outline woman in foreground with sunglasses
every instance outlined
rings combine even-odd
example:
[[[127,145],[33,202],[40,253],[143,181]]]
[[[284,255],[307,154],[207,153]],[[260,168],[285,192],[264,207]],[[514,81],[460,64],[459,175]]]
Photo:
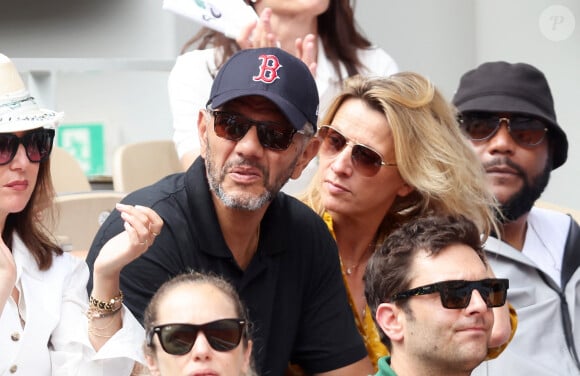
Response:
[[[56,126],[62,117],[61,113],[40,109],[26,89],[15,67],[7,57],[0,53],[0,224],[2,235],[0,242],[0,374],[45,375],[130,375],[136,361],[145,362],[140,347],[144,337],[143,329],[123,304],[123,296],[119,289],[119,273],[124,266],[144,252],[162,227],[161,218],[150,209],[125,205],[116,206],[125,220],[125,231],[109,241],[103,248],[95,265],[95,281],[90,300],[87,296],[86,288],[89,272],[85,262],[63,252],[39,219],[50,217],[54,193],[50,172],[50,158]]]
[[[461,134],[450,105],[428,80],[415,73],[404,72],[385,78],[369,78],[353,77],[346,82],[342,93],[337,96],[322,120],[318,135],[321,144],[318,155],[320,169],[302,199],[322,216],[337,241],[348,298],[359,330],[363,336],[370,357],[376,367],[377,358],[387,353],[386,347],[382,344],[364,296],[363,276],[367,262],[375,250],[393,230],[416,217],[432,213],[443,215],[468,215],[486,237],[495,226],[494,209],[496,205],[492,196],[486,189],[485,177],[479,161]],[[507,309],[497,308],[496,320],[492,348],[504,344],[515,330],[516,317],[513,311],[511,325]],[[490,350],[490,356],[497,356],[502,349]]]
[[[219,276],[193,272],[179,275],[164,283],[152,298],[144,314],[144,324],[146,332],[145,353],[150,372],[154,376],[165,376],[203,374],[213,374],[223,376],[255,375],[251,356],[252,342],[249,337],[249,325],[247,312],[233,286]]]

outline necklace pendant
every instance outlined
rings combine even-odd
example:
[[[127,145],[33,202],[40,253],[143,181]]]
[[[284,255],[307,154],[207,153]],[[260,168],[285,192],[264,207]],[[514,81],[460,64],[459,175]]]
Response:
[[[352,273],[352,269],[349,267],[347,267],[345,273],[346,271],[346,274],[350,276]]]

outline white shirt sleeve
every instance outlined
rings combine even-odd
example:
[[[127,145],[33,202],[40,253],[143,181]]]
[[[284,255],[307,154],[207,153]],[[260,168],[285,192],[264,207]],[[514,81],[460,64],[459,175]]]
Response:
[[[209,97],[215,72],[214,49],[190,51],[178,57],[175,64],[170,73],[168,80],[168,89],[170,105],[173,118],[174,133],[173,138],[179,158],[188,152],[198,152],[200,143],[198,137],[197,122],[199,110],[204,108]]]
[[[60,320],[51,335],[50,343],[52,347],[50,351],[53,375],[130,375],[135,361],[145,363],[142,348],[145,338],[144,330],[131,313],[125,306],[122,307],[123,327],[113,335],[97,353],[93,348],[88,338],[88,320],[86,316],[88,305],[88,297],[86,289],[89,273],[87,265],[81,260],[73,259],[74,264],[70,274],[63,284],[63,295]]]

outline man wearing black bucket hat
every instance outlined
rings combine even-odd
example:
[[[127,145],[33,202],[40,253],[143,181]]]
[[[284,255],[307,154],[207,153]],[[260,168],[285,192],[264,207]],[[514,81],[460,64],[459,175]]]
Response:
[[[475,374],[498,375],[579,375],[580,309],[580,228],[569,216],[533,206],[547,185],[551,171],[566,163],[568,147],[567,137],[557,121],[551,92],[544,74],[533,66],[524,63],[488,62],[463,75],[453,101],[459,111],[460,124],[482,162],[487,174],[489,185],[501,206],[501,232],[497,238],[491,237],[485,245],[491,266],[498,278],[510,278],[508,299],[518,312],[518,328],[512,341],[500,357],[482,364]]]
[[[207,106],[197,117],[202,154],[185,173],[173,175],[127,196],[122,202],[149,206],[162,217],[165,225],[145,254],[125,267],[121,274],[121,285],[126,304],[138,319],[142,320],[143,311],[158,287],[173,276],[191,270],[214,273],[223,276],[235,286],[249,310],[254,342],[252,352],[260,375],[282,376],[289,362],[298,364],[309,374],[363,375],[372,373],[372,367],[354,321],[342,280],[336,245],[321,218],[300,202],[278,191],[290,177],[297,178],[318,150],[318,140],[314,136],[317,121],[318,95],[314,80],[305,63],[278,48],[244,49],[233,56],[223,65],[214,81]],[[121,216],[115,210],[101,227],[91,247],[87,260],[90,268],[101,245],[123,229]]]

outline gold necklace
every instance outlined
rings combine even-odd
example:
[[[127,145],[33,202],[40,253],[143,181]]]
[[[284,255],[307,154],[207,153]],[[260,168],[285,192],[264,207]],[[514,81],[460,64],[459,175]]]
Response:
[[[355,264],[347,267],[343,261],[343,265],[345,270],[345,274],[348,276],[352,275],[354,272],[362,262],[368,260],[364,258],[365,255],[362,256],[364,257]],[[372,242],[367,246],[367,251],[370,251],[371,255],[374,250],[375,244],[376,243]],[[342,258],[341,256],[341,260],[342,262]]]
[[[353,271],[357,268],[360,263],[358,263],[349,267],[346,267],[345,272],[348,276],[352,275]]]

